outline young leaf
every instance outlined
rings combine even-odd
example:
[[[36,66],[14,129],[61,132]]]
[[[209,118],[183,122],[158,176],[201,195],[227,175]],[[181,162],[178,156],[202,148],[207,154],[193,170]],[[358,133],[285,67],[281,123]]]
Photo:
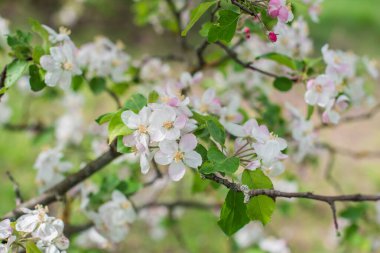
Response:
[[[104,124],[105,123],[110,121],[115,114],[116,113],[108,113],[104,114],[98,117],[95,121],[100,125]]]
[[[194,9],[191,13],[191,17],[190,21],[181,34],[182,36],[186,36],[188,32],[201,17],[207,10],[217,2],[217,0],[213,0],[211,1],[207,1],[202,3]]]
[[[33,241],[27,241],[25,247],[26,253],[42,253],[38,247],[37,247]]]
[[[31,89],[35,92],[42,90],[46,85],[44,81],[43,81],[39,71],[39,68],[35,65],[30,65],[29,68],[29,73],[30,77],[29,80],[31,87]]]
[[[212,138],[216,141],[222,145],[224,145],[226,136],[225,130],[218,120],[212,117],[209,117],[206,122],[206,125],[209,132]]]
[[[28,65],[28,61],[20,60],[17,59],[15,60],[7,66],[6,70],[5,87],[8,88],[10,87],[22,76],[26,69]]]
[[[155,91],[154,91],[150,92],[150,93],[148,97],[148,101],[149,103],[153,103],[157,102],[158,98],[159,98],[159,94]]]
[[[246,213],[246,206],[244,203],[244,197],[243,193],[230,190],[228,193],[224,203],[222,207],[220,215],[220,219],[218,222],[219,227],[221,228],[226,235],[231,236],[239,230],[248,223],[249,223],[249,219]]]
[[[139,94],[133,94],[131,98],[127,100],[124,106],[124,108],[128,110],[132,110],[133,112],[138,113],[143,107],[147,105],[147,100],[143,95]]]
[[[211,42],[221,41],[227,43],[229,43],[232,39],[236,31],[237,24],[240,16],[240,14],[236,12],[229,10],[222,10],[218,12],[219,16],[218,24],[214,24],[210,29],[209,32],[208,41]]]
[[[256,60],[261,59],[266,59],[274,61],[289,68],[293,70],[298,70],[298,69],[300,66],[300,64],[295,60],[286,55],[281,54],[272,52],[272,53],[265,54],[257,57]]]
[[[100,77],[95,77],[91,79],[89,84],[90,86],[91,91],[95,94],[98,94],[102,92],[106,87],[106,80],[104,78]]]
[[[284,77],[279,77],[275,79],[273,84],[276,89],[282,92],[286,92],[290,90],[291,90],[292,86],[293,86],[293,82],[288,78]]]
[[[216,172],[222,172],[231,174],[235,172],[238,168],[240,164],[240,162],[239,158],[235,157],[227,157],[216,147],[214,146],[209,149],[207,153],[207,157],[209,161],[203,164],[199,170],[201,173],[208,174]]]
[[[117,137],[131,134],[134,131],[130,129],[123,123],[123,122],[121,118],[122,111],[118,111],[120,112],[115,113],[110,121],[108,128],[109,142],[110,143]]]
[[[130,153],[132,152],[132,148],[130,147],[125,146],[123,142],[123,136],[118,136],[117,143],[117,151],[120,153]]]
[[[263,195],[259,195],[251,198],[247,205],[247,213],[248,217],[252,220],[257,220],[261,221],[264,226],[270,221],[272,215],[275,208],[275,201],[271,198],[267,196]],[[257,169],[258,170],[250,171],[246,170],[243,172],[242,181],[243,184],[248,186],[251,189],[273,189],[273,185],[271,181],[262,171]]]
[[[306,120],[310,120],[314,112],[314,109],[315,107],[311,105],[308,105],[307,111],[307,115]]]

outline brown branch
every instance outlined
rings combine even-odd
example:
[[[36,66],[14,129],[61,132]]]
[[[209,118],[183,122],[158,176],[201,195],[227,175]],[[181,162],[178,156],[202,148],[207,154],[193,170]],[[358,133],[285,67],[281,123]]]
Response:
[[[46,191],[40,195],[25,202],[18,206],[12,211],[6,214],[3,218],[10,218],[15,216],[19,216],[23,212],[19,208],[33,208],[37,205],[47,205],[59,200],[71,189],[91,176],[95,173],[99,171],[107,165],[121,154],[116,151],[116,143],[114,142],[110,145],[110,149],[104,153],[96,159],[90,162],[82,169],[76,173],[69,176],[64,180]]]
[[[10,131],[29,131],[35,133],[40,133],[48,129],[43,123],[39,122],[38,123],[32,124],[17,124],[7,123],[3,125],[3,128]]]
[[[223,185],[231,190],[241,192],[248,195],[250,198],[261,195],[265,195],[274,199],[279,198],[297,198],[308,199],[327,203],[330,207],[333,214],[334,222],[336,228],[338,229],[338,225],[336,217],[336,210],[335,206],[336,202],[352,202],[375,201],[380,201],[380,195],[367,195],[361,194],[341,195],[337,195],[333,196],[314,194],[311,192],[285,192],[276,190],[264,189],[255,189],[245,192],[244,188],[242,185],[229,181],[228,179],[222,178],[214,174],[209,174],[207,175],[203,175],[205,178],[213,181]]]
[[[216,42],[215,44],[222,48],[232,60],[243,67],[248,69],[262,74],[267,76],[275,78],[279,78],[280,76],[276,74],[269,72],[265,70],[260,69],[254,66],[253,66],[251,62],[245,62],[238,58],[238,56],[236,52],[232,49],[220,42]],[[297,78],[289,78],[294,82],[295,82],[299,79]]]
[[[115,92],[114,92],[110,89],[106,87],[105,90],[111,97],[115,102],[117,106],[118,109],[122,107],[122,104],[119,98]]]
[[[16,202],[16,206],[20,205],[23,201],[22,195],[20,189],[18,182],[17,182],[9,171],[7,171],[6,174],[10,181],[12,182],[15,194]]]
[[[177,9],[173,0],[166,0],[170,10],[176,21],[178,29],[178,33],[181,44],[182,49],[184,50],[188,49],[188,46],[186,41],[186,37],[181,36],[181,31],[182,33],[183,26],[181,18],[182,12],[184,10],[177,10]]]

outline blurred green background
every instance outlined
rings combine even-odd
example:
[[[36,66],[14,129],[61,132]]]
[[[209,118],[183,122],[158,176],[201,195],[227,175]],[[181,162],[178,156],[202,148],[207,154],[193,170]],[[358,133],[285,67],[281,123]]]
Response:
[[[360,55],[367,55],[371,57],[380,57],[380,0],[325,0],[319,24],[310,23],[311,36],[315,42],[316,54],[327,41],[334,48],[351,50]],[[163,55],[178,46],[175,35],[169,33],[164,36],[155,34],[152,28],[134,26],[131,8],[132,0],[87,0],[81,16],[77,23],[71,27],[73,40],[79,45],[84,42],[92,40],[94,36],[101,34],[115,40],[120,39],[125,43],[127,52],[133,55],[149,54],[159,52]],[[286,238],[293,252],[339,252],[334,249],[334,233],[330,211],[326,206],[299,201],[290,210],[287,203],[282,203],[283,212],[276,212],[272,221],[267,230],[277,236]],[[185,214],[184,219],[179,222],[179,228],[186,237],[183,241],[178,241],[175,231],[168,233],[168,237],[159,243],[152,241],[144,233],[144,226],[136,225],[125,243],[129,252],[232,252],[230,242],[217,227],[215,214],[210,213],[191,211]],[[36,188],[34,184],[35,172],[32,167],[38,154],[48,144],[44,142],[34,142],[31,133],[13,132],[0,129],[0,190],[1,194],[0,215],[14,207],[14,196],[12,185],[5,176],[5,171],[11,171],[22,185],[22,193],[26,199],[36,194]],[[54,0],[0,0],[0,16],[10,20],[12,30],[28,27],[28,18],[32,17],[52,27],[59,27],[53,16],[60,8],[64,1]],[[377,160],[357,161],[347,158],[340,158],[334,172],[338,178],[345,176],[345,191],[350,192],[362,191],[367,192],[380,192],[380,173]],[[322,134],[322,138],[333,140],[341,146],[347,145],[353,148],[375,149],[380,146],[380,137],[377,131],[380,122],[378,118],[364,125],[355,124]],[[11,91],[10,96],[14,98],[10,102],[13,109],[12,122],[23,122],[25,115],[25,106],[35,114],[34,118],[49,122],[49,117],[60,114],[51,106],[48,112],[40,113],[39,109],[45,101],[40,101],[29,106],[27,97],[18,96],[16,89]],[[323,180],[323,171],[316,169],[303,175],[303,183],[301,189],[325,193],[335,192]],[[112,111],[113,103],[108,97],[101,98],[90,95],[86,105],[86,118],[88,122],[108,109]],[[299,14],[307,11],[295,1]],[[332,241],[321,239],[327,234],[331,234]],[[365,248],[356,252],[367,252]],[[101,99],[103,104],[95,102]],[[360,126],[360,134],[356,133]],[[351,137],[354,131],[356,137]],[[287,168],[296,170],[301,168]],[[339,131],[339,137],[335,134]]]

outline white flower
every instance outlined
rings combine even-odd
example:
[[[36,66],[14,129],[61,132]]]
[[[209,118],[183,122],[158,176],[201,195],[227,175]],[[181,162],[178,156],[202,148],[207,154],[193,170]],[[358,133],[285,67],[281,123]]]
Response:
[[[289,248],[288,248],[285,240],[281,239],[277,239],[272,237],[268,237],[260,241],[259,245],[261,249],[269,253],[290,253],[290,252]]]
[[[203,77],[203,74],[200,72],[195,73],[192,77],[191,73],[185,72],[181,74],[179,83],[176,84],[177,88],[182,89],[184,89],[200,83]]]
[[[263,236],[264,228],[263,230],[263,225],[259,222],[251,222],[245,226],[237,232],[234,236],[234,238],[240,249],[241,248],[246,248],[258,242]]]
[[[349,100],[347,96],[343,95],[340,95],[336,100],[334,99],[330,100],[326,107],[326,109],[323,113],[322,115],[322,119],[323,123],[327,123],[338,124],[340,120],[340,115],[339,113],[346,109],[348,106],[348,102]]]
[[[166,216],[167,217],[168,213],[168,209],[164,207],[152,207],[154,208],[150,208],[142,209],[139,213],[139,219],[144,220],[142,221],[146,222],[149,227],[149,233],[152,239],[156,240],[160,240],[163,239],[166,234],[166,230],[162,224],[162,222]]]
[[[70,38],[69,36],[71,33],[72,32],[68,29],[64,27],[60,27],[59,29],[59,33],[58,33],[51,28],[45,25],[42,25],[43,28],[48,32],[49,36],[49,41],[53,43],[54,44],[61,43],[65,42],[72,43]]]
[[[50,48],[50,55],[45,55],[41,57],[40,62],[43,69],[47,71],[45,75],[45,81],[48,86],[53,86],[60,85],[64,88],[68,88],[71,83],[72,76],[81,74],[81,71],[77,65],[76,58],[73,47],[68,43],[64,42],[63,44],[56,47]]]
[[[39,206],[34,210],[30,210],[25,208],[21,210],[25,213],[25,214],[21,216],[17,219],[15,228],[17,231],[27,233],[31,233],[35,231],[39,226],[39,225],[47,222],[49,218],[46,213],[47,213],[47,209],[40,206]]]
[[[90,217],[94,222],[97,230],[104,236],[111,241],[116,243],[124,240],[129,230],[129,224],[134,222],[136,218],[136,214],[134,209],[130,201],[119,191],[115,190],[112,194],[112,199],[100,206],[97,213],[89,213]]]
[[[129,129],[134,130],[133,135],[134,138],[136,139],[137,143],[141,144],[146,148],[148,148],[150,141],[151,128],[150,127],[150,117],[152,113],[151,109],[148,107],[143,107],[138,114],[136,114],[132,111],[129,110],[122,113],[121,118],[124,123]]]
[[[185,172],[185,167],[188,166],[192,168],[197,168],[202,164],[202,160],[201,155],[194,151],[195,147],[196,149],[197,141],[195,135],[191,134],[186,134],[180,139],[179,144],[175,141],[165,140],[159,143],[160,150],[155,154],[155,160],[158,164],[163,165],[169,165],[169,174],[170,178],[174,181],[179,181],[184,176]]]
[[[66,177],[62,174],[72,168],[72,164],[68,162],[61,161],[63,157],[63,155],[58,148],[54,148],[56,149],[51,149],[44,151],[40,153],[34,165],[34,169],[38,170],[36,179],[42,186],[41,190],[45,190],[54,185],[62,181]]]
[[[64,224],[62,220],[58,219],[54,219],[51,223],[39,225],[41,227],[44,225],[46,226],[45,231],[44,230],[41,236],[41,233],[35,233],[32,235],[40,239],[37,243],[37,247],[43,250],[47,253],[65,253],[66,251],[69,247],[70,243],[68,239],[63,234]],[[49,232],[49,230],[53,232],[49,233],[47,233],[48,237],[46,237],[45,238],[46,232]],[[47,226],[49,226],[49,229],[47,229]]]
[[[132,147],[134,151],[135,155],[139,155],[140,157],[140,167],[141,171],[143,174],[147,174],[150,168],[150,162],[152,158],[152,154],[150,152],[149,147],[146,146],[142,143],[137,141],[137,139],[132,135],[128,135],[130,136],[125,136],[123,139],[124,144],[128,147]]]
[[[198,97],[194,97],[193,102],[195,108],[201,113],[203,113],[220,114],[221,110],[221,102],[218,97],[217,99],[216,92],[213,88],[210,88],[205,91],[200,100]]]
[[[169,65],[168,64],[164,64],[160,59],[156,58],[153,58],[149,59],[145,62],[144,63],[140,71],[140,76],[143,81],[152,82],[156,82],[162,80],[167,79],[170,74],[171,70]]]
[[[307,104],[312,105],[317,105],[321,107],[326,107],[330,99],[334,97],[336,93],[336,89],[334,81],[331,76],[324,75],[320,75],[315,79],[309,80],[307,84],[307,90],[305,94],[305,100]]]
[[[0,222],[0,240],[2,240],[6,239],[12,235],[12,231],[11,223],[9,219],[6,219]]]
[[[76,245],[80,246],[82,248],[92,249],[93,248],[106,249],[109,245],[109,244],[108,240],[99,233],[96,229],[96,228],[93,227],[80,233],[75,241]]]
[[[334,76],[340,79],[343,78],[349,78],[354,76],[356,71],[356,63],[357,59],[356,56],[350,53],[346,53],[342,51],[335,50],[329,50],[329,46],[327,44],[322,48],[323,58],[324,60],[327,65],[326,70],[326,74]]]
[[[9,237],[6,244],[4,244],[0,243],[0,253],[9,253],[11,249],[11,247],[13,243],[14,241],[15,243],[16,237],[17,236],[13,236]]]
[[[176,111],[172,107],[166,106],[162,106],[154,109],[150,118],[151,128],[151,137],[152,141],[157,141],[157,142],[165,140],[176,140],[180,137],[181,131],[185,126],[188,120],[187,116],[183,114],[177,115]]]

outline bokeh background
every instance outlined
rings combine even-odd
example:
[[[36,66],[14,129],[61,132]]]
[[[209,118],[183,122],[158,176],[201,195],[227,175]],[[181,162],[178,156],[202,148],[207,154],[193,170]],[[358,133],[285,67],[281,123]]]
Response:
[[[122,40],[126,46],[126,51],[133,56],[138,56],[158,53],[163,54],[180,49],[174,34],[157,35],[151,27],[136,26],[131,8],[133,0],[85,0],[78,20],[68,27],[73,31],[72,38],[78,45],[91,40],[98,35],[104,35],[113,40]],[[380,58],[380,0],[325,0],[319,24],[310,23],[310,32],[315,44],[315,54],[327,42],[334,48],[353,51],[360,55],[367,55],[373,58]],[[287,240],[292,252],[338,252],[334,245],[337,239],[332,223],[331,213],[327,206],[303,201],[292,203],[281,203],[281,211],[275,212],[273,219],[266,229],[271,233]],[[179,222],[177,227],[185,237],[179,239],[176,231],[169,232],[164,240],[156,242],[146,236],[145,227],[138,224],[133,228],[125,243],[125,252],[232,252],[228,238],[218,229],[215,215],[209,212],[187,211]],[[38,192],[34,183],[35,171],[32,167],[39,152],[49,144],[49,135],[36,139],[29,133],[8,131],[0,128],[0,215],[14,207],[14,193],[11,184],[5,176],[5,171],[10,171],[21,184],[22,193],[26,199],[33,196]],[[380,192],[380,159],[375,158],[362,160],[337,155],[333,176],[340,181],[344,192],[364,192],[373,193]],[[0,0],[0,15],[10,21],[12,29],[28,27],[28,19],[32,17],[52,27],[58,27],[60,23],[60,10],[69,1],[57,0]],[[324,131],[321,135],[322,140],[328,140],[334,144],[354,150],[380,150],[380,116],[367,121],[355,123]],[[10,93],[12,98],[9,102],[13,110],[12,122],[24,122],[27,114],[32,114],[34,118],[48,123],[50,118],[60,114],[53,105],[46,108],[44,100],[30,102],[30,97],[18,96],[16,89]],[[330,194],[335,192],[325,179],[324,171],[327,161],[327,154],[321,153],[323,158],[315,168],[287,167],[299,174],[301,189]],[[113,109],[113,101],[106,97],[95,97],[89,94],[85,110],[86,120],[90,123],[96,116]],[[191,182],[185,182],[188,187],[181,185],[184,196],[190,196]],[[78,164],[84,156],[73,148]],[[361,250],[352,252],[368,252],[368,247],[364,245]],[[293,97],[287,96],[278,99],[282,102]],[[301,13],[306,11],[300,5],[297,11]],[[68,252],[80,252],[76,248]]]

